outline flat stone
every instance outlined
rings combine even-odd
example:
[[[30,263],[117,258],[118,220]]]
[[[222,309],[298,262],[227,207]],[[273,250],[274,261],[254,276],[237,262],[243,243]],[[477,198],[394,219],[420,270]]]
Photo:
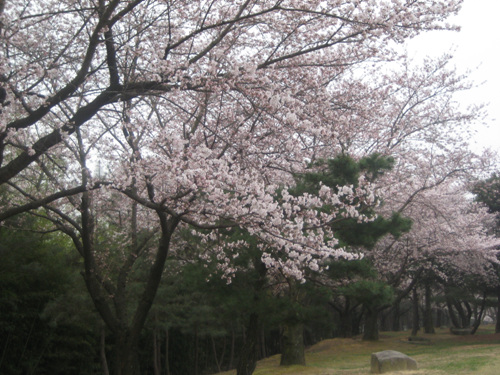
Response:
[[[400,352],[395,351],[391,350],[387,350],[382,352],[372,353],[371,360],[371,372],[377,374],[396,371],[413,370],[417,370],[417,362],[410,357]]]

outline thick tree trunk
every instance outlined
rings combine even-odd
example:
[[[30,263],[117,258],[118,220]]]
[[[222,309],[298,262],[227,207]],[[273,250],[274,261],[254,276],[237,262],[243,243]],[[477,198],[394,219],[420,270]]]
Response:
[[[432,294],[431,287],[429,283],[426,283],[425,288],[425,303],[424,314],[423,318],[424,332],[430,334],[434,334],[435,332],[433,321],[431,298],[432,300]]]
[[[112,361],[113,361],[112,367],[112,371],[113,375],[140,375],[140,366],[138,356],[138,345],[130,342],[130,340],[127,340],[127,335],[123,334],[115,337],[115,341],[113,347]]]
[[[283,332],[282,341],[282,351],[280,364],[281,366],[296,365],[305,365],[305,352],[303,332],[304,328],[303,323],[293,323],[291,324],[285,324]]]
[[[379,338],[378,322],[378,318],[379,312],[375,309],[373,310],[367,309],[365,313],[365,327],[363,335],[363,340],[368,341],[377,341]]]

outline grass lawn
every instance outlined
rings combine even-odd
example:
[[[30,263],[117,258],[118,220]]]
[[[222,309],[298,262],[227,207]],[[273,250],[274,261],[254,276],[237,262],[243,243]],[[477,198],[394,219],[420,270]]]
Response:
[[[352,375],[369,374],[371,353],[386,350],[395,350],[407,354],[417,361],[419,370],[403,372],[408,375],[432,375],[459,374],[496,375],[500,374],[500,334],[494,334],[494,326],[483,326],[474,336],[458,336],[450,334],[448,330],[437,330],[436,334],[419,334],[419,336],[431,340],[424,344],[420,343],[413,343],[408,341],[409,332],[382,332],[378,342],[363,342],[359,338],[351,339],[332,339],[323,341],[311,347],[306,350],[306,366],[299,366],[279,367],[280,355],[267,358],[259,362],[253,375]],[[233,370],[220,375],[233,375],[237,373]]]

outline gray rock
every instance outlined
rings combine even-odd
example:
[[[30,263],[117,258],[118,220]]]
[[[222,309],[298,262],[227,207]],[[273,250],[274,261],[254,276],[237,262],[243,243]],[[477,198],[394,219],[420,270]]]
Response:
[[[371,372],[377,374],[389,372],[393,371],[412,370],[417,370],[417,364],[415,360],[408,356],[402,353],[395,351],[391,350],[387,350],[382,352],[372,353],[371,360]]]

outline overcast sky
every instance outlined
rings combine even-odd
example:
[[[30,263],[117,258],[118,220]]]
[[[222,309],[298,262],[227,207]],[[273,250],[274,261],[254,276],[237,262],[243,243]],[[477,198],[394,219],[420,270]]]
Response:
[[[409,45],[410,56],[440,55],[450,51],[454,56],[454,62],[459,72],[471,71],[470,77],[481,86],[472,90],[468,95],[460,96],[464,102],[487,103],[489,116],[487,120],[488,128],[478,126],[477,147],[482,148],[487,147],[500,152],[500,32],[498,25],[498,19],[500,12],[500,0],[465,0],[460,14],[456,17],[451,18],[450,22],[461,26],[461,32],[437,32],[427,33],[411,41]]]

